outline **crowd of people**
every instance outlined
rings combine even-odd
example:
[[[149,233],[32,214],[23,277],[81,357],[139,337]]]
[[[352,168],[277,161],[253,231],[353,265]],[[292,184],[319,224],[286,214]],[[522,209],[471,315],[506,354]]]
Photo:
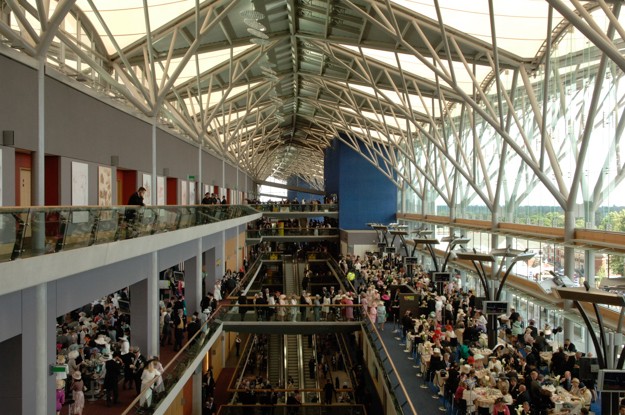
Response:
[[[123,389],[135,389],[137,395],[151,383],[155,386],[142,396],[140,404],[144,406],[150,406],[152,390],[157,393],[163,391],[162,378],[163,368],[157,356],[146,358],[138,347],[130,347],[131,331],[127,314],[120,312],[119,303],[128,300],[128,292],[126,288],[105,298],[99,299],[81,308],[61,317],[57,321],[57,365],[64,370],[56,372],[56,409],[59,414],[64,404],[71,404],[71,414],[82,414],[85,404],[85,393],[93,399],[105,398],[109,407],[119,403],[119,383],[123,378]]]
[[[464,413],[508,415],[513,413],[539,415],[545,414],[561,402],[578,404],[582,413],[588,413],[591,402],[596,400],[593,379],[581,379],[580,359],[586,355],[576,349],[568,338],[560,345],[553,337],[561,328],[552,329],[548,324],[539,328],[533,320],[525,321],[512,307],[509,314],[499,316],[496,325],[498,344],[492,349],[488,349],[488,320],[476,306],[477,297],[475,291],[463,289],[459,274],[447,283],[435,283],[420,266],[415,266],[411,276],[403,269],[401,256],[393,254],[380,257],[374,254],[363,257],[347,255],[339,260],[339,265],[354,288],[353,303],[362,305],[363,314],[382,331],[388,318],[395,323],[406,352],[414,362],[414,366],[437,393]],[[407,310],[404,316],[399,315],[401,291],[398,287],[393,293],[391,287],[406,286],[419,299],[418,316]]]

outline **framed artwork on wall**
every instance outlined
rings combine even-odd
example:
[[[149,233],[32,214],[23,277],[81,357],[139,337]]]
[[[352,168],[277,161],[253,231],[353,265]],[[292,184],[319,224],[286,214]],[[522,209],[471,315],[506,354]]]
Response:
[[[187,199],[187,188],[188,186],[187,181],[183,180],[181,180],[181,200],[180,204],[182,205],[186,205],[188,204]]]
[[[152,205],[152,176],[149,174],[142,174],[142,185],[146,190],[144,197],[144,202],[146,206]]]
[[[161,176],[157,176],[157,205],[161,205],[159,206],[165,205],[165,177]]]
[[[88,206],[88,163],[72,162],[72,206]]]
[[[98,166],[98,206],[112,206],[112,169],[108,167]]]

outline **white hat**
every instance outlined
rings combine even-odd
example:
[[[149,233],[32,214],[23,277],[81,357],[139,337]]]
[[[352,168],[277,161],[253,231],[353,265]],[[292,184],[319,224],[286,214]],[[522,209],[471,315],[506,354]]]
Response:
[[[101,355],[100,359],[105,362],[108,361],[112,359],[111,355],[107,353],[105,353]]]
[[[78,358],[79,354],[79,352],[77,351],[72,351],[68,353],[68,359],[74,359]]]
[[[73,379],[80,380],[81,378],[81,372],[77,371],[75,371],[72,375]]]
[[[481,354],[478,354],[474,356],[475,361],[476,360],[482,359],[485,357]]]
[[[440,354],[440,348],[434,348],[433,352],[436,353]]]

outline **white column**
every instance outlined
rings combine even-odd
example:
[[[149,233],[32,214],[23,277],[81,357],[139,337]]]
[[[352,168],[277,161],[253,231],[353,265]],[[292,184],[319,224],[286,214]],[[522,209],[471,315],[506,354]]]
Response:
[[[150,190],[151,194],[151,205],[157,205],[157,194],[158,190],[157,181],[157,149],[156,130],[157,120],[155,116],[152,120],[152,181],[152,185]]]
[[[204,192],[202,182],[202,147],[201,143],[198,146],[198,181],[197,179],[198,186],[197,184],[198,190],[196,191],[197,199],[200,205],[204,196]],[[200,140],[201,141],[201,137]]]
[[[192,414],[201,414],[202,412],[203,401],[202,396],[202,364],[199,364],[192,376],[193,387],[192,394],[193,398],[192,409],[193,407]]]
[[[194,256],[185,261],[185,298],[187,302],[187,315],[191,315],[196,311],[201,313],[200,306],[201,300],[204,294],[202,291],[202,239],[200,238],[196,240],[196,252]]]

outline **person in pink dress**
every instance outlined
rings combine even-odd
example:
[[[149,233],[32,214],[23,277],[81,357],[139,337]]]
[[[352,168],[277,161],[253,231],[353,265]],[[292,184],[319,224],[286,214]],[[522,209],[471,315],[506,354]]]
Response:
[[[348,292],[347,297],[343,299],[342,303],[348,305],[348,306],[343,308],[345,308],[345,316],[347,320],[347,321],[351,321],[354,319],[353,308],[354,307],[349,307],[349,305],[353,305],[353,299],[350,292],[349,294]]]
[[[65,381],[61,379],[57,379],[56,382],[56,411],[57,415],[60,415],[62,408],[62,407],[65,402]]]
[[[377,317],[377,302],[374,301],[370,310],[369,309],[369,314],[372,324],[375,325]]]

